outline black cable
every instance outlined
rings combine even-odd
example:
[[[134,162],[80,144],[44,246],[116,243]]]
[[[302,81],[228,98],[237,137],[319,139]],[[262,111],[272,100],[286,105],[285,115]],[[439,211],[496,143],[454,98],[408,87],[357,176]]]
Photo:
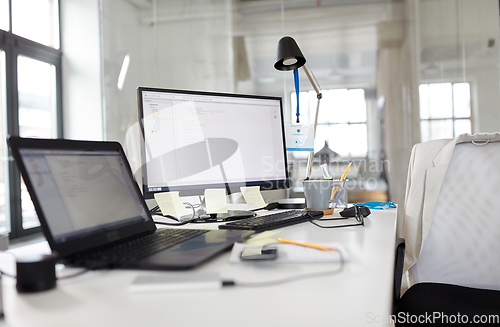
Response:
[[[0,271],[0,274],[3,276],[4,275],[8,277],[15,278],[13,279],[17,279],[17,277],[9,274],[2,271]]]
[[[252,211],[267,210],[269,211],[279,207],[279,203],[277,202],[270,202],[264,207],[253,209],[249,210]]]
[[[320,218],[315,220],[322,221],[326,221],[341,220],[345,220],[351,218],[349,217],[339,217],[335,218]]]
[[[322,228],[334,228],[349,227],[360,226],[364,226],[364,220],[365,216],[361,209],[361,206],[357,206],[356,204],[352,207],[354,207],[354,211],[356,219],[359,222],[355,224],[340,225],[332,226],[324,226],[320,225],[312,220],[309,222],[316,226]],[[321,221],[346,219],[350,218],[352,213],[349,213],[349,215],[341,216],[344,218],[317,219],[317,221]],[[367,213],[369,214],[369,209]]]
[[[168,215],[164,216],[162,216],[162,217],[171,219],[176,221],[179,223],[172,223],[157,221],[158,220],[154,220],[152,221],[156,224],[172,226],[180,226],[185,225],[191,222],[191,220],[186,221],[182,222],[179,222],[179,221],[176,217]]]
[[[86,268],[74,274],[61,277],[57,277],[58,280],[62,280],[71,278],[79,276],[90,271],[92,269],[88,268]]]
[[[150,214],[154,214],[158,212],[160,212],[159,206],[157,204],[156,206],[152,208],[149,210]]]
[[[363,224],[362,223],[350,224],[345,225],[329,226],[322,226],[318,224],[312,220],[309,222],[318,227],[323,228],[337,228],[346,227],[359,226],[363,226]],[[332,220],[334,220],[333,218]]]
[[[177,223],[170,223],[164,222],[154,221],[155,224],[165,225],[172,226],[180,226],[185,225],[191,222],[192,221],[188,221]]]
[[[56,277],[57,280],[60,280],[67,279],[79,276],[85,273],[91,271],[89,270],[91,269],[87,268],[74,274],[61,277]],[[2,276],[4,275],[11,278],[17,279],[17,276],[12,275],[4,272],[5,271],[0,271],[0,273]]]
[[[278,280],[262,282],[244,282],[228,280],[222,280],[222,286],[225,287],[230,286],[253,287],[261,287],[274,286],[283,284],[299,280],[311,278],[315,278],[327,276],[332,275],[336,275],[342,272],[345,266],[345,261],[341,251],[339,251],[340,259],[340,266],[337,270],[333,270],[318,272],[308,273],[292,276]]]

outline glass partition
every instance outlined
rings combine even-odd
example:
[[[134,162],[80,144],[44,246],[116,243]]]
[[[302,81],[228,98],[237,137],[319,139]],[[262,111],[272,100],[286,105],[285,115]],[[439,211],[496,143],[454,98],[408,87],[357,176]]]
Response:
[[[321,106],[316,152],[327,143],[329,150],[342,155],[329,163],[333,176],[340,177],[350,159],[355,161],[347,176],[363,191],[390,189],[389,198],[401,204],[404,200],[406,175],[411,148],[415,143],[438,137],[452,137],[463,132],[493,132],[500,126],[499,65],[499,1],[433,0],[279,1],[256,1],[234,0],[166,1],[102,0],[102,31],[106,134],[108,139],[123,142],[132,158],[138,146],[136,88],[140,86],[278,96],[283,98],[287,124],[294,124],[296,105],[293,73],[274,70],[278,40],[287,34],[295,39],[307,60],[306,64],[324,93]],[[316,102],[316,95],[303,70],[299,69],[300,107],[304,108],[301,123],[312,123]],[[306,157],[290,153],[293,178],[298,181],[305,176]],[[433,98],[428,104],[421,104],[422,99],[438,92],[440,88],[449,88],[448,97]],[[315,158],[313,177],[322,178],[319,158]],[[343,92],[352,92],[358,96],[344,97]]]

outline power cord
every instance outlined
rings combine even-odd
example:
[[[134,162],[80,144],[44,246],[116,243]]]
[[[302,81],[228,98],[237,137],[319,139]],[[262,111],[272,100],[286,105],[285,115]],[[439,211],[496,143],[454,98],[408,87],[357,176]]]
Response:
[[[90,271],[91,270],[90,268],[86,268],[78,272],[73,274],[60,277],[57,277],[57,280],[61,280],[73,278],[84,274]]]
[[[191,222],[195,219],[196,212],[195,211],[195,205],[192,204],[188,202],[185,202],[182,204],[190,206],[192,211],[192,215],[191,218],[181,222],[179,219],[173,216],[169,215],[164,215],[163,217],[167,218],[172,219],[178,222],[179,223],[173,223],[163,222],[155,220],[153,220],[155,224],[165,225],[172,226],[180,226],[185,225]],[[159,207],[158,205],[150,209],[150,213],[153,215],[162,215]]]
[[[86,268],[74,274],[64,276],[60,277],[55,276],[57,280],[61,280],[73,278],[84,274],[88,272],[92,269]],[[18,277],[7,273],[3,271],[0,271],[0,273],[3,277],[4,275],[6,276],[15,279]]]
[[[204,224],[209,223],[219,223],[222,221],[217,219],[205,218],[195,218],[195,208],[200,207],[200,204],[194,205],[190,203],[186,202],[184,204],[190,206],[193,211],[193,215],[191,219],[182,222],[177,218],[173,216],[169,215],[162,215],[160,209],[158,205],[150,209],[150,213],[153,215],[160,215],[163,217],[171,219],[176,221],[179,223],[171,223],[154,220],[155,224],[158,224],[172,226],[181,226],[190,223]],[[269,211],[275,209],[279,207],[279,202],[271,202],[264,207],[248,210],[251,211],[267,210]],[[239,220],[239,219],[229,219],[226,221]],[[240,219],[245,219],[249,217],[241,218]]]
[[[56,279],[60,280],[67,279],[79,276],[91,270],[90,268],[84,268],[84,269],[74,274],[69,275],[65,276],[59,277],[56,276]],[[12,275],[1,270],[0,271],[0,275],[2,276],[6,276],[15,279],[17,279],[17,276]],[[17,259],[17,258],[14,254],[10,252],[2,251],[0,253],[4,254],[8,254],[12,256],[16,261]]]

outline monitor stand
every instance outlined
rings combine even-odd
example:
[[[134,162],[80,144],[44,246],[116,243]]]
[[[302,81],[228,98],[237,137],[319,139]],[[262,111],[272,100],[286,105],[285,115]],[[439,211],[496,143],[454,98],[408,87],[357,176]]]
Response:
[[[205,198],[200,196],[202,200],[200,204],[200,208],[196,212],[197,219],[198,221],[202,220],[214,222],[215,221],[229,221],[243,219],[252,217],[257,215],[255,212],[247,210],[230,210],[226,213],[207,214],[206,207]]]

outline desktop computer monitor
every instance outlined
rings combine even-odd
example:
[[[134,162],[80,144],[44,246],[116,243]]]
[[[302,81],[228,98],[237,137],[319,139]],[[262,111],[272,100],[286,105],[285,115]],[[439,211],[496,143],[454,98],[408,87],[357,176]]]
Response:
[[[203,195],[206,188],[225,188],[228,194],[240,192],[240,186],[260,186],[261,190],[270,190],[288,187],[288,175],[284,131],[283,112],[281,98],[277,97],[218,93],[138,87],[139,118],[142,135],[142,159],[143,191],[145,198],[151,198],[158,192],[179,191],[181,196],[192,195]]]

